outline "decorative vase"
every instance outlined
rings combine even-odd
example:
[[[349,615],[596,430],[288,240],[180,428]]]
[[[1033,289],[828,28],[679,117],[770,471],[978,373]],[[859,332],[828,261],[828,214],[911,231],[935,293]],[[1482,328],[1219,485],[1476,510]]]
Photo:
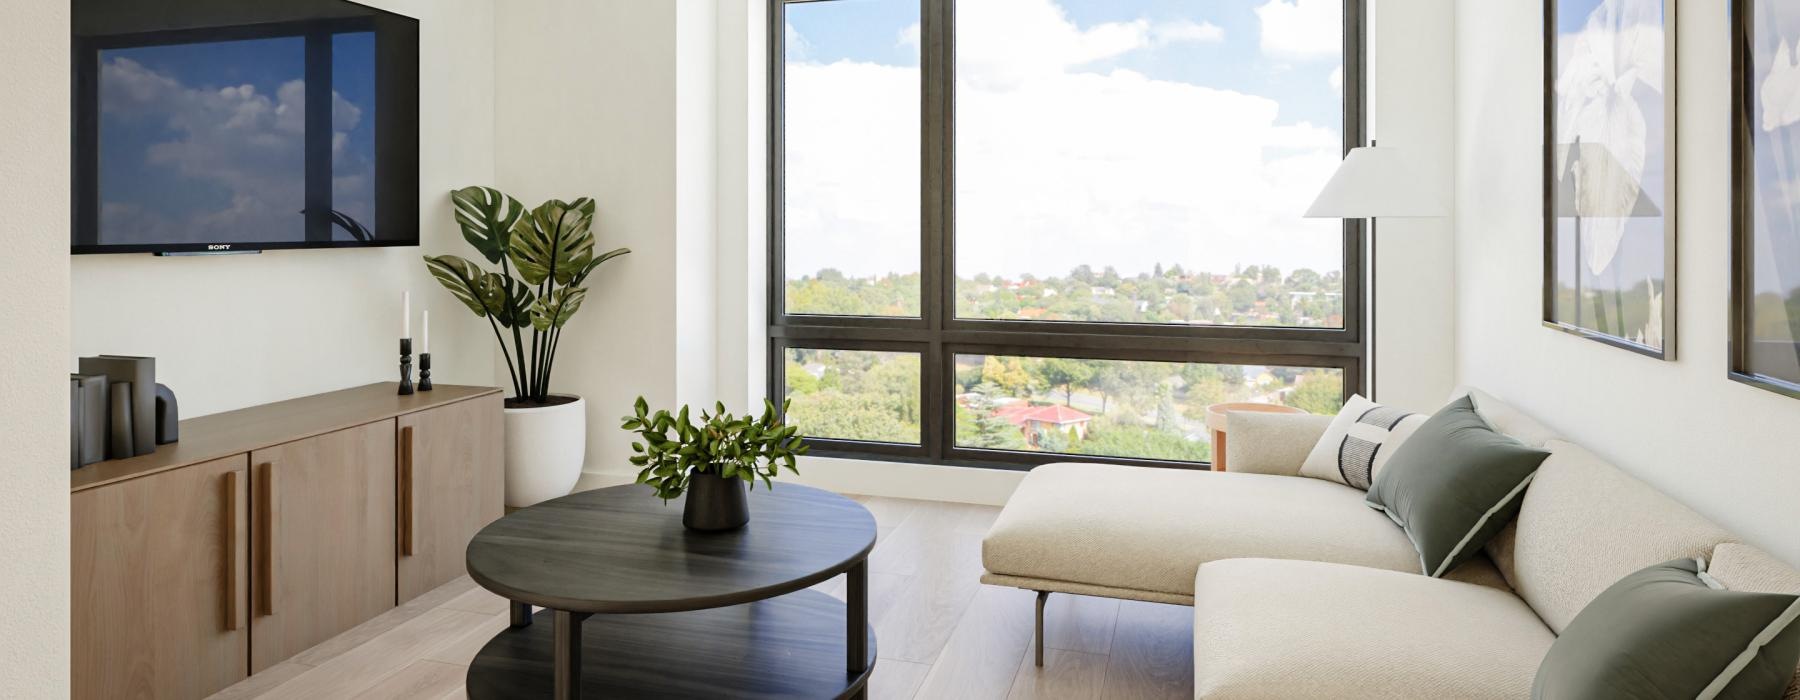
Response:
[[[688,529],[700,531],[724,531],[743,527],[749,520],[745,481],[734,478],[725,478],[713,473],[694,472],[690,476],[683,513],[682,522]]]
[[[569,494],[580,477],[585,456],[586,434],[585,400],[578,396],[553,394],[571,401],[559,404],[503,409],[505,432],[505,504],[510,507],[524,507]]]

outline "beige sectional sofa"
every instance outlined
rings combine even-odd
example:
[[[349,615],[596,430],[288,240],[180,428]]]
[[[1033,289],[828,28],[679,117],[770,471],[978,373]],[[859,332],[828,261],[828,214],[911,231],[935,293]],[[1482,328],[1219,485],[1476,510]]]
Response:
[[[1402,530],[1364,503],[1364,491],[1298,475],[1300,463],[1330,422],[1326,416],[1238,413],[1229,415],[1231,473],[1221,473],[1073,463],[1047,464],[1030,472],[983,541],[984,582],[1040,591],[1040,625],[1043,598],[1049,591],[1193,605],[1196,698],[1268,698],[1527,697],[1539,663],[1559,632],[1600,592],[1629,573],[1675,558],[1706,557],[1716,580],[1750,591],[1800,593],[1800,573],[1755,548],[1736,543],[1730,533],[1485,393],[1472,390],[1478,412],[1498,431],[1551,452],[1528,487],[1517,519],[1476,559],[1440,580],[1421,575],[1419,557]],[[1800,698],[1799,668],[1787,697]]]

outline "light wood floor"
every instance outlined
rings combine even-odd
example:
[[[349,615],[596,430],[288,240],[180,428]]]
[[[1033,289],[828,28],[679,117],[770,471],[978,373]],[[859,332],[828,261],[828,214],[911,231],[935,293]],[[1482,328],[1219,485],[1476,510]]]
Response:
[[[879,541],[870,560],[870,617],[877,633],[879,660],[870,683],[871,699],[959,700],[1192,698],[1192,609],[1184,607],[1053,594],[1046,611],[1046,663],[1040,670],[1032,662],[1034,593],[980,584],[979,542],[999,511],[996,507],[856,496],[873,512],[879,527]],[[451,582],[218,694],[213,698],[462,698],[466,664],[507,623],[506,602],[464,578]],[[841,599],[845,585],[841,576],[817,587]]]

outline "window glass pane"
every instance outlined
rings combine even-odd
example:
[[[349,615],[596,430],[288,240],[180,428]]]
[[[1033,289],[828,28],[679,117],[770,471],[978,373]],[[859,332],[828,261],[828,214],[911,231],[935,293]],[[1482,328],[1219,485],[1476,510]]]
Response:
[[[784,221],[787,313],[917,317],[920,312],[920,93],[918,0],[837,0],[786,5],[784,81]]]
[[[1342,404],[1343,376],[1339,369],[973,355],[956,356],[956,446],[1200,462],[1212,460],[1213,453],[1205,423],[1206,407],[1219,402],[1251,402],[1287,405],[1318,414],[1334,414]]]
[[[1786,66],[1788,51],[1777,46],[1788,46],[1800,37],[1800,12],[1788,4],[1763,0],[1753,3],[1754,33],[1752,40],[1753,83],[1765,99],[1752,102],[1755,112],[1749,124],[1760,126],[1754,133],[1754,226],[1750,248],[1745,252],[1752,279],[1746,371],[1800,385],[1800,186],[1796,172],[1800,172],[1800,117],[1790,108],[1770,113],[1770,108],[1789,104],[1770,99],[1770,91],[1783,84],[1776,73]]]
[[[1342,0],[1237,0],[1175,4],[1158,0],[985,0],[956,4],[956,314],[968,318],[1214,325],[1343,327],[1342,222],[1300,217],[1338,164],[1343,148]]]
[[[802,436],[913,444],[920,442],[920,357],[914,353],[901,352],[791,348],[787,351],[784,375],[786,395],[791,401],[786,420],[798,427]]]

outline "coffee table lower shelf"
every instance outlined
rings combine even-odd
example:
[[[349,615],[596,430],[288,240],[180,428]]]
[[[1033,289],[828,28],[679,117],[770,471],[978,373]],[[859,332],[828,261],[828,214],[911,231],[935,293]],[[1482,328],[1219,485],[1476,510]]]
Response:
[[[581,624],[581,695],[588,698],[849,698],[864,690],[878,658],[873,630],[867,629],[867,661],[861,673],[847,672],[846,604],[828,595],[809,589],[766,600],[726,607],[677,613],[594,615]],[[529,626],[504,630],[490,641],[469,665],[466,687],[470,700],[497,698],[548,698],[553,693],[553,610],[538,611]]]

